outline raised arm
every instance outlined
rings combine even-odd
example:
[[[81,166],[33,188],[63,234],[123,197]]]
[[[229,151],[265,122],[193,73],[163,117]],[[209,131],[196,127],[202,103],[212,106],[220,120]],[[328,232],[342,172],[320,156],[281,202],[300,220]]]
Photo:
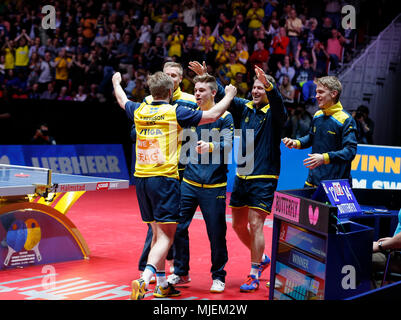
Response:
[[[120,72],[115,72],[112,78],[113,87],[114,89],[114,93],[118,103],[122,109],[123,108],[125,111],[125,106],[129,99],[128,99],[126,94],[121,86],[121,82],[122,78]]]

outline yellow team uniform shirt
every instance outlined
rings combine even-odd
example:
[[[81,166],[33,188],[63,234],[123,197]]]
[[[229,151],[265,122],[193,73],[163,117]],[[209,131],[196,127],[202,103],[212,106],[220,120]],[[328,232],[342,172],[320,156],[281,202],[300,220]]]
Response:
[[[56,68],[56,77],[55,75],[56,80],[68,80],[68,69],[67,64],[71,62],[71,58],[67,58],[56,57],[55,60],[55,62],[60,61]]]
[[[24,67],[28,66],[29,62],[29,49],[28,45],[23,46],[25,47],[18,47],[15,51],[15,66],[20,67]]]
[[[253,8],[249,9],[246,16],[246,20],[250,20],[248,26],[251,29],[257,29],[261,27],[262,26],[262,22],[261,22],[264,17],[264,10],[260,8],[256,9],[256,10]]]
[[[182,129],[178,124],[176,116],[176,109],[177,105],[163,104],[156,106],[152,104],[142,103],[134,113],[134,118],[137,136],[136,151],[135,177],[165,176],[178,179],[178,165],[181,147],[181,137]]]
[[[179,36],[173,35],[169,35],[167,39],[167,40],[172,42],[170,42],[170,46],[168,52],[168,56],[173,57],[171,56],[176,56],[181,57],[182,53],[182,48],[181,43],[184,39],[184,36],[180,34]]]
[[[5,64],[4,68],[7,70],[8,69],[14,69],[15,63],[15,58],[12,52],[9,48],[5,48]]]
[[[200,47],[201,51],[205,51],[205,45],[206,41],[209,41],[210,45],[210,46],[212,49],[215,42],[215,38],[214,36],[210,36],[206,37],[205,35],[202,35],[199,40]]]

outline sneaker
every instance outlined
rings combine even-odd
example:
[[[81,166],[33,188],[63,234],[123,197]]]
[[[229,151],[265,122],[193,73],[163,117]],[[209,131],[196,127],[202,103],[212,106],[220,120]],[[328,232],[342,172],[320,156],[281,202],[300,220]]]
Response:
[[[152,276],[149,282],[149,284],[153,284],[156,283],[156,280],[155,276]],[[143,273],[142,271],[140,275],[141,277],[142,278]]]
[[[156,286],[153,295],[154,297],[161,298],[171,297],[180,296],[180,291],[175,289],[173,285],[169,283],[167,288],[164,289],[159,285]]]
[[[167,279],[168,283],[173,284],[171,285],[185,284],[190,282],[191,280],[189,276],[190,275],[185,276],[181,276],[174,274],[170,274]]]
[[[210,290],[211,293],[220,293],[224,292],[225,288],[225,283],[220,280],[216,279],[214,279],[211,287]]]
[[[258,277],[260,278],[263,271],[269,266],[271,261],[269,257],[266,254],[266,258],[260,263],[260,267],[258,273]]]
[[[241,284],[240,291],[243,292],[253,292],[259,288],[259,280],[253,275],[248,275],[248,277],[246,281],[242,286]]]
[[[139,300],[144,298],[145,296],[146,291],[145,282],[143,279],[140,279],[132,281],[131,285],[132,291],[130,298],[132,300]]]

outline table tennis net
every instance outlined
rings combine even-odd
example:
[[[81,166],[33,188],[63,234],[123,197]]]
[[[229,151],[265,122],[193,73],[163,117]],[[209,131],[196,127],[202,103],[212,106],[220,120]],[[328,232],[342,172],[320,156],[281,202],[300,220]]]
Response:
[[[47,168],[32,167],[12,165],[0,164],[0,182],[4,183],[13,184],[32,184],[51,185],[51,170]]]

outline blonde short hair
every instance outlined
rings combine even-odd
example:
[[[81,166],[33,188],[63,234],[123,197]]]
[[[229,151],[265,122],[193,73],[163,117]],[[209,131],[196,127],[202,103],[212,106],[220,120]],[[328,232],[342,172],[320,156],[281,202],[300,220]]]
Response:
[[[315,80],[315,84],[318,85],[320,84],[321,85],[325,87],[331,91],[337,91],[337,95],[334,100],[336,101],[334,102],[338,102],[341,94],[342,92],[342,85],[338,78],[334,76],[325,76]]]
[[[153,98],[162,99],[168,98],[169,96],[169,91],[173,92],[174,88],[174,83],[171,77],[164,73],[165,72],[158,71],[160,72],[157,72],[152,75],[148,76],[147,80],[147,84],[149,88],[149,90]]]
[[[176,62],[169,61],[164,64],[163,69],[164,70],[169,67],[171,68],[173,67],[178,69],[179,71],[180,76],[184,75],[183,74],[183,69],[181,64]]]
[[[195,84],[199,82],[203,83],[207,83],[212,91],[214,90],[217,91],[218,89],[217,83],[215,77],[206,73],[202,75],[197,75],[193,80],[193,81]]]

